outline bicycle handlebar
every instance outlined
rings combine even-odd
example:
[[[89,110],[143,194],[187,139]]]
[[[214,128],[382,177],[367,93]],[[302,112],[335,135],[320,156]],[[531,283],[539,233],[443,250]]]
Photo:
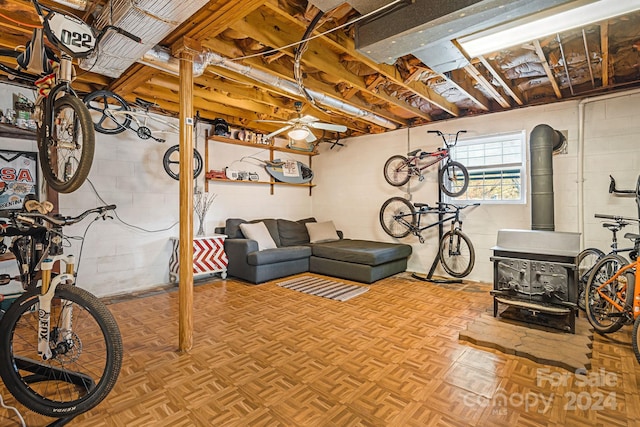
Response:
[[[625,221],[631,221],[640,222],[640,219],[626,217],[613,215],[603,214],[595,214],[594,216],[595,218],[608,219],[613,220],[618,222]]]
[[[438,130],[428,130],[427,133],[433,133],[437,134],[442,138],[444,142],[447,147],[456,145],[459,135],[459,134],[468,132],[466,131],[468,130],[460,130],[455,133],[444,133]],[[451,144],[446,137],[450,136],[448,137],[454,136],[455,134],[455,139]]]
[[[25,212],[17,213],[15,217],[16,220],[30,224],[34,224],[36,219],[41,219],[57,226],[65,226],[77,223],[84,219],[87,216],[92,213],[96,213],[103,216],[107,211],[116,209],[116,205],[107,205],[87,210],[75,217],[54,217],[44,214],[33,212]]]

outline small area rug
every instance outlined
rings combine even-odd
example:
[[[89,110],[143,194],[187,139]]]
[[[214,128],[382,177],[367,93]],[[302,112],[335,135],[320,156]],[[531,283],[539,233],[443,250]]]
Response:
[[[301,276],[282,282],[278,282],[276,285],[289,289],[304,293],[340,301],[345,301],[368,291],[369,287],[351,285],[341,282],[325,279],[320,277],[306,276]]]
[[[490,313],[482,313],[480,317],[468,324],[466,330],[460,331],[458,339],[470,342],[478,346],[492,348],[505,353],[527,358],[536,362],[560,367],[573,372],[578,370],[591,369],[591,361],[593,334],[593,330],[585,318],[581,316],[576,319],[576,334],[552,330],[527,324],[526,325],[501,318],[494,318]]]

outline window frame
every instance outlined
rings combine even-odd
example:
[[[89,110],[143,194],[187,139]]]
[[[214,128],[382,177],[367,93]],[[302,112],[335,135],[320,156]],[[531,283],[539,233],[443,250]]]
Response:
[[[520,168],[521,190],[519,199],[509,200],[501,200],[465,199],[465,195],[455,198],[443,194],[445,202],[455,204],[464,204],[476,202],[484,204],[525,205],[527,202],[527,188],[528,184],[527,173],[527,155],[526,130],[516,131],[482,135],[472,137],[460,138],[457,143],[451,150],[451,159],[463,164],[467,167],[471,180],[474,172],[479,171],[503,170]],[[488,166],[468,166],[456,158],[456,150],[461,147],[491,143],[492,142],[501,142],[516,139],[520,140],[521,158],[521,162],[517,163],[504,163]]]

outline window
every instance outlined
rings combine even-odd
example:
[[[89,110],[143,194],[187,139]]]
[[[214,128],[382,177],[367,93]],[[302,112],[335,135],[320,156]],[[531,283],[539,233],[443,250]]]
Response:
[[[526,203],[525,196],[526,183],[525,179],[526,161],[524,153],[525,147],[525,131],[511,133],[479,137],[459,141],[456,147],[452,148],[451,157],[467,167],[469,174],[469,186],[465,194],[456,198],[447,198],[447,202],[462,201],[480,201],[484,203]]]

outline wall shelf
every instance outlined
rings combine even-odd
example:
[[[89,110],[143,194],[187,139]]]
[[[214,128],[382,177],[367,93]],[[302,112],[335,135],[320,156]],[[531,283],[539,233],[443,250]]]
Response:
[[[264,144],[260,144],[244,141],[228,138],[216,135],[209,135],[207,130],[205,138],[205,158],[204,165],[205,173],[209,171],[208,159],[209,143],[214,142],[253,148],[262,148],[269,151],[269,160],[274,161],[274,152],[281,152],[299,155],[306,155],[309,159],[309,166],[311,169],[311,160],[313,156],[318,155],[317,151],[308,152],[277,146]],[[309,188],[309,194],[311,197],[311,190],[315,185],[310,182],[298,184],[281,182],[273,178],[269,181],[232,180],[220,178],[207,178],[205,181],[205,191],[208,192],[208,182],[227,183],[238,184],[243,183],[247,184],[270,185],[270,194],[274,195],[274,186],[281,185]]]
[[[4,123],[0,123],[0,137],[3,137],[17,139],[31,140],[35,141],[37,137],[36,131],[22,128],[9,124]]]

